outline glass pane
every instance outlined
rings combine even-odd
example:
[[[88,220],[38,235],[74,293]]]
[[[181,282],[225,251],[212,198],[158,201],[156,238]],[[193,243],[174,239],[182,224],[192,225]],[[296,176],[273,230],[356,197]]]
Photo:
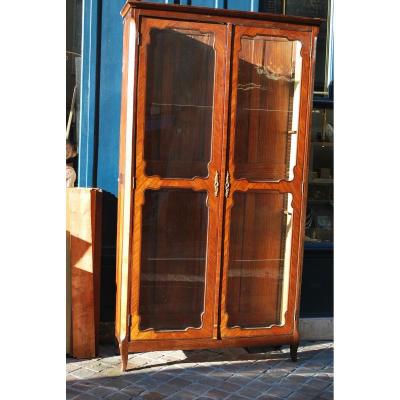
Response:
[[[291,205],[292,195],[273,192],[259,191],[235,192],[231,217],[227,297],[228,327],[238,326],[248,328],[266,327],[274,324],[279,325],[284,324],[284,314],[287,309],[287,299],[290,263],[290,254],[292,230],[291,224],[293,211]]]
[[[306,221],[305,239],[307,246],[324,242],[333,242],[333,183],[334,173],[333,154],[334,138],[333,109],[321,108],[315,108],[312,113],[313,117],[312,126],[312,136],[310,150],[309,181],[307,210]]]
[[[204,298],[206,263],[207,241],[208,211],[206,203],[207,192],[197,192],[187,189],[163,189],[158,191],[146,190],[145,195],[145,202],[143,206],[141,266],[140,279],[140,296],[139,305],[141,318],[140,325],[141,330],[152,328],[156,330],[181,330],[191,327],[201,327],[201,315],[204,309]]]
[[[261,181],[270,180],[293,179],[293,169],[296,157],[297,136],[300,100],[301,59],[300,52],[302,44],[298,41],[290,41],[284,38],[262,36],[250,37],[242,36],[241,41],[241,47],[239,58],[235,152],[234,156],[235,164],[235,177]]]
[[[150,43],[148,47],[148,54],[146,92],[146,113],[144,153],[146,164],[145,172],[147,176],[156,175],[165,178],[179,178],[208,177],[208,165],[211,155],[211,146],[215,52],[213,47],[214,39],[214,33],[202,33],[195,31],[176,29],[151,29],[150,34]]]
[[[304,0],[300,1],[296,0],[286,0],[286,14],[290,15],[308,17],[315,17],[324,19],[325,21],[321,24],[317,40],[316,59],[315,70],[314,87],[316,91],[326,91],[325,83],[326,77],[326,67],[327,59],[326,61],[327,49],[327,29],[328,9],[330,6],[330,0]]]
[[[259,10],[260,12],[273,13],[281,14],[283,13],[283,9],[282,0],[260,0],[259,3]]]

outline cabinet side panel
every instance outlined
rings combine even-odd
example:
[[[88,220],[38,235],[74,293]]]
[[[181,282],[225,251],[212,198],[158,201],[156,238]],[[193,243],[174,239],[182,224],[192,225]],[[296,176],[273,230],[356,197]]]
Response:
[[[118,191],[118,214],[117,237],[117,254],[116,279],[117,283],[116,306],[116,321],[115,330],[116,336],[120,343],[127,339],[128,304],[129,279],[130,245],[131,239],[131,206],[132,198],[131,194],[132,188],[132,162],[134,127],[133,123],[134,103],[135,70],[136,52],[136,22],[129,12],[124,19],[123,50],[122,84],[121,107],[120,142],[119,182]]]
[[[313,101],[313,94],[315,70],[316,54],[317,38],[319,30],[319,27],[313,27],[310,36],[310,52],[309,57],[310,57],[309,80],[308,91],[306,99],[304,101],[304,113],[306,114],[305,121],[306,126],[305,129],[306,134],[305,143],[305,147],[303,163],[304,167],[303,180],[302,204],[301,209],[302,213],[300,226],[299,241],[299,256],[297,291],[296,302],[296,314],[295,333],[298,337],[298,328],[300,308],[300,302],[304,253],[304,245],[305,225],[307,201],[308,191],[309,159],[311,136],[311,116]]]

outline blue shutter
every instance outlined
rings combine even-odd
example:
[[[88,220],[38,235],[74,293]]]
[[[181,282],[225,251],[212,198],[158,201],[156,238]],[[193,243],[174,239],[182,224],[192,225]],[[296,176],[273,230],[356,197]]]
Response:
[[[102,0],[101,31],[101,39],[98,102],[99,106],[98,121],[98,151],[96,163],[97,175],[96,186],[117,196],[118,188],[119,142],[120,126],[121,81],[122,79],[122,60],[123,26],[120,12],[126,0]]]
[[[98,0],[84,0],[82,10],[83,15],[82,28],[82,55],[81,76],[80,105],[80,119],[79,124],[80,128],[79,143],[79,160],[78,183],[80,187],[89,187],[93,186],[94,170],[94,159],[96,150],[94,142],[97,115],[96,100],[98,96],[97,90],[98,54],[97,47],[98,39],[99,17],[99,4]]]

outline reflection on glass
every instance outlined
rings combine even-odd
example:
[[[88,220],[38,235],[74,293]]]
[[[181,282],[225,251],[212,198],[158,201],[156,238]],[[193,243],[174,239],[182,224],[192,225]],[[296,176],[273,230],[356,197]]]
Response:
[[[322,19],[317,40],[314,86],[314,91],[327,93],[327,77],[328,61],[329,25],[332,18],[330,14],[331,4],[331,0],[300,0],[264,0],[260,2],[259,11],[262,12],[291,15],[305,17],[314,17]]]
[[[213,46],[214,40],[214,33],[203,33],[196,31],[177,29],[151,29],[150,34],[150,42],[147,49],[148,53],[146,92],[146,114],[144,156],[146,167],[145,172],[147,176],[156,175],[165,178],[183,178],[204,177],[208,176],[207,164],[210,160],[211,149],[214,73],[215,53]]]
[[[287,309],[293,210],[291,205],[292,195],[263,191],[251,191],[247,192],[235,192],[231,218],[228,277],[227,303],[228,327],[258,328],[284,324],[284,314]]]
[[[204,309],[204,299],[206,264],[208,213],[206,204],[207,192],[197,192],[187,189],[162,189],[157,191],[147,190],[145,194],[145,202],[143,206],[141,263],[140,276],[140,293],[139,306],[141,319],[140,324],[140,330],[151,328],[157,330],[183,330],[189,327],[201,327],[201,315]]]
[[[284,38],[264,36],[249,37],[243,36],[241,40],[241,49],[239,55],[239,63],[237,93],[236,134],[234,159],[235,163],[235,177],[259,181],[274,181],[284,179],[289,180],[293,179],[293,170],[296,160],[297,134],[299,119],[301,67],[302,60],[300,55],[301,45],[300,41],[290,41]]]

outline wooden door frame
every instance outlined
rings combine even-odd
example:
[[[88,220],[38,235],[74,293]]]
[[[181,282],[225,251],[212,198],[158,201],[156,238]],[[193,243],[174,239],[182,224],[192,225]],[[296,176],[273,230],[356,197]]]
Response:
[[[233,46],[231,58],[231,68],[230,91],[231,95],[229,136],[228,141],[228,169],[230,176],[230,183],[229,194],[226,200],[224,226],[222,283],[220,300],[221,314],[220,333],[222,338],[248,337],[298,334],[296,320],[298,313],[298,294],[300,290],[301,278],[301,259],[303,244],[303,229],[306,199],[307,167],[309,140],[309,115],[311,111],[312,87],[312,75],[315,56],[315,46],[313,52],[313,33],[295,31],[283,29],[242,26],[235,26],[233,34]],[[242,36],[256,36],[258,35],[283,37],[289,40],[298,40],[302,43],[301,53],[302,58],[301,87],[299,115],[299,124],[297,136],[297,146],[296,163],[294,167],[294,177],[292,181],[285,180],[262,182],[250,181],[246,179],[234,179],[234,152],[236,123],[237,89],[240,40]],[[267,328],[244,328],[238,327],[228,328],[227,295],[229,251],[231,212],[233,204],[233,194],[237,191],[246,192],[250,190],[266,190],[273,192],[292,194],[293,220],[287,310],[285,314],[285,321],[283,325],[273,325]]]
[[[140,20],[140,30],[141,44],[138,49],[138,64],[136,120],[135,189],[134,193],[133,226],[132,232],[133,240],[130,271],[131,279],[130,302],[131,325],[130,330],[130,340],[181,339],[195,339],[216,337],[215,319],[215,293],[216,271],[219,271],[220,262],[217,256],[221,240],[218,227],[221,204],[221,189],[215,197],[215,176],[219,175],[218,184],[221,180],[223,123],[223,102],[226,83],[225,77],[226,49],[226,26],[219,24],[183,21],[172,19],[159,19],[144,16]],[[212,144],[211,160],[208,164],[208,176],[204,178],[195,177],[191,179],[163,178],[145,175],[144,146],[147,62],[147,47],[150,37],[149,33],[152,28],[163,29],[172,27],[180,29],[197,30],[201,32],[212,32],[214,36],[215,62],[213,105]],[[207,233],[207,256],[204,304],[201,328],[194,328],[190,327],[183,330],[165,331],[157,331],[153,329],[139,330],[140,320],[139,305],[140,295],[140,277],[142,234],[142,210],[144,203],[144,192],[149,189],[156,190],[161,188],[180,188],[191,189],[195,191],[207,191],[208,224]]]

